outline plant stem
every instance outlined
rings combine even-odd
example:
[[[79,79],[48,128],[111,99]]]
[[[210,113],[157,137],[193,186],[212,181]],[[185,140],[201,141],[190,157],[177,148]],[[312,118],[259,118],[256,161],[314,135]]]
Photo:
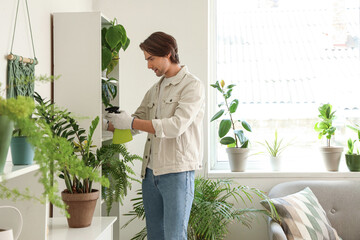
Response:
[[[64,177],[66,186],[68,190],[71,194],[73,193],[71,185],[71,180],[70,182],[69,176],[66,169],[64,169]]]
[[[227,100],[225,96],[224,92],[223,90],[223,94],[225,101],[225,102],[230,118],[231,121],[234,134],[235,142],[237,148],[238,148],[238,144],[235,132],[234,133],[235,129],[235,126],[233,121],[232,116],[230,112]]]
[[[330,140],[332,139],[327,139],[327,147],[330,147]]]

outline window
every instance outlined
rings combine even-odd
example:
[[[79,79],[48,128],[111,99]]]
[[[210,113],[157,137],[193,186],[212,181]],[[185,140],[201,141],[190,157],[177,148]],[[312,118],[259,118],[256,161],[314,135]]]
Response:
[[[336,111],[337,118],[333,125],[338,128],[331,144],[344,146],[345,153],[347,140],[350,136],[355,139],[356,135],[345,126],[350,122],[360,123],[360,90],[359,25],[359,2],[351,0],[253,0],[214,0],[212,7],[212,17],[213,25],[212,42],[214,77],[211,82],[223,79],[228,84],[237,84],[232,94],[240,103],[235,118],[244,119],[252,126],[253,132],[249,135],[253,155],[249,157],[247,169],[256,171],[271,169],[266,155],[254,154],[263,151],[257,143],[273,139],[276,128],[280,137],[287,141],[293,140],[294,144],[284,154],[286,170],[301,170],[301,166],[307,166],[302,170],[310,171],[308,163],[316,171],[323,168],[322,162],[313,160],[319,157],[316,147],[324,143],[319,142],[314,126],[317,121],[318,107],[323,103],[330,103]],[[217,133],[218,123],[210,123],[211,135],[211,169],[229,168],[225,147],[219,144]],[[211,107],[210,112],[215,113],[217,104],[223,101],[212,87],[210,91]]]

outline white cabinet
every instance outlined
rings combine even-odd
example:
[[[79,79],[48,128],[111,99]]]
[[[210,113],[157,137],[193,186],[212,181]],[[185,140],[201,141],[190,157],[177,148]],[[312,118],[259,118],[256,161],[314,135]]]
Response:
[[[112,133],[108,132],[103,132],[101,126],[102,116],[104,113],[101,94],[102,90],[101,79],[102,75],[101,68],[101,29],[106,26],[110,26],[110,21],[99,12],[92,12],[71,13],[53,13],[53,39],[54,75],[61,77],[54,82],[54,101],[56,105],[66,109],[75,115],[81,127],[88,130],[92,120],[99,115],[100,121],[93,138],[93,144],[99,147],[104,143],[112,139]],[[101,199],[99,199],[95,210],[94,217],[100,217],[105,214],[101,210]],[[119,66],[118,65],[110,75],[119,80]],[[115,220],[115,235],[114,239],[118,239],[118,234],[119,220]],[[111,103],[119,107],[119,97],[117,96]],[[60,212],[54,212],[54,217],[61,217]],[[94,188],[102,190],[99,184],[95,184]],[[60,190],[66,186],[59,186]],[[119,211],[114,215],[118,217]]]
[[[80,13],[53,13],[53,20],[54,61],[54,75],[61,77],[54,82],[54,101],[56,105],[67,109],[74,114],[83,129],[88,130],[92,120],[99,115],[100,121],[94,133],[93,144],[100,148],[102,141],[113,137],[107,133],[103,133],[101,127],[102,113],[103,109],[102,104],[101,89],[101,30],[103,26],[110,24],[108,20],[102,16],[100,12],[84,12]],[[101,216],[100,200],[95,210],[95,216]],[[95,188],[100,189],[99,184],[95,184]]]

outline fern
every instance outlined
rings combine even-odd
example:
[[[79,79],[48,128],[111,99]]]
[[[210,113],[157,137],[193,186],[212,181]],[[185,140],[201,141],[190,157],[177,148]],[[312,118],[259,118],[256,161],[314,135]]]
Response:
[[[255,188],[251,188],[247,186],[238,186],[232,187],[232,182],[229,180],[210,180],[199,177],[195,179],[194,200],[192,206],[188,228],[188,240],[203,240],[208,239],[219,240],[224,239],[228,232],[227,228],[230,223],[237,222],[249,228],[250,228],[253,221],[259,213],[267,215],[275,219],[279,219],[275,208],[266,195],[261,191]],[[133,203],[133,210],[123,215],[133,217],[121,227],[124,228],[137,218],[142,219],[146,218],[142,198],[142,191],[138,190],[139,197],[131,200]],[[247,202],[253,203],[254,199],[253,195],[257,196],[260,200],[268,201],[271,211],[246,207]],[[146,233],[146,228],[134,236],[131,240],[142,240]],[[246,208],[237,208],[232,202],[232,200],[244,204]]]
[[[103,175],[107,177],[110,183],[108,188],[103,188],[103,199],[105,200],[107,209],[107,214],[109,215],[113,202],[119,202],[122,204],[123,199],[127,194],[127,190],[131,188],[131,180],[139,182],[139,181],[130,176],[135,174],[129,164],[133,164],[133,160],[142,160],[141,156],[130,154],[124,145],[111,144],[102,146],[97,152],[97,156],[99,161],[101,162]]]

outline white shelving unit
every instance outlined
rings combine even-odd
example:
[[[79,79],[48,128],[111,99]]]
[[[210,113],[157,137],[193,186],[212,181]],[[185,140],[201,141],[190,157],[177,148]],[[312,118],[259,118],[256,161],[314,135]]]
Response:
[[[101,29],[106,26],[110,26],[110,21],[99,12],[86,12],[76,13],[67,12],[65,13],[53,13],[53,20],[54,58],[54,76],[61,76],[54,84],[54,100],[55,104],[73,113],[76,117],[81,127],[88,131],[91,122],[95,117],[99,116],[100,120],[99,124],[94,133],[93,144],[99,147],[103,144],[109,144],[113,134],[102,130],[101,125],[104,112],[104,108],[101,95],[102,90],[101,81],[102,74],[101,69]],[[94,215],[95,218],[100,218],[105,212],[102,213],[101,206],[102,202],[100,198],[97,203]],[[114,232],[114,239],[119,239],[118,235],[119,221],[115,219],[112,224],[116,224]],[[112,76],[119,80],[119,69],[117,68],[112,72]],[[119,96],[111,104],[119,106]],[[94,184],[94,188],[101,190],[100,184]],[[54,217],[60,217],[59,213],[54,213]],[[120,214],[117,211],[116,218]]]
[[[19,240],[38,239],[46,239],[47,218],[48,212],[48,204],[42,204],[33,200],[19,201],[14,202],[10,200],[0,200],[0,206],[13,206],[19,209],[23,217],[23,226]],[[4,171],[0,176],[0,183],[5,184],[5,186],[11,189],[15,188],[21,191],[25,191],[25,188],[29,188],[31,194],[40,197],[44,190],[42,185],[38,181],[38,176],[35,175],[40,167],[38,165],[34,165],[14,166],[11,162],[7,162],[5,166]],[[5,216],[0,216],[1,218]]]
[[[48,240],[72,240],[76,239],[97,240],[107,240],[112,239],[113,231],[113,225],[116,220],[116,217],[94,217],[91,226],[84,228],[69,228],[67,222],[65,218],[54,218],[49,220],[49,231]]]
[[[39,166],[34,164],[32,165],[13,165],[12,162],[6,162],[4,169],[4,171],[1,175],[0,173],[0,182],[5,181],[3,180],[8,181],[14,178],[33,172],[39,169]]]

